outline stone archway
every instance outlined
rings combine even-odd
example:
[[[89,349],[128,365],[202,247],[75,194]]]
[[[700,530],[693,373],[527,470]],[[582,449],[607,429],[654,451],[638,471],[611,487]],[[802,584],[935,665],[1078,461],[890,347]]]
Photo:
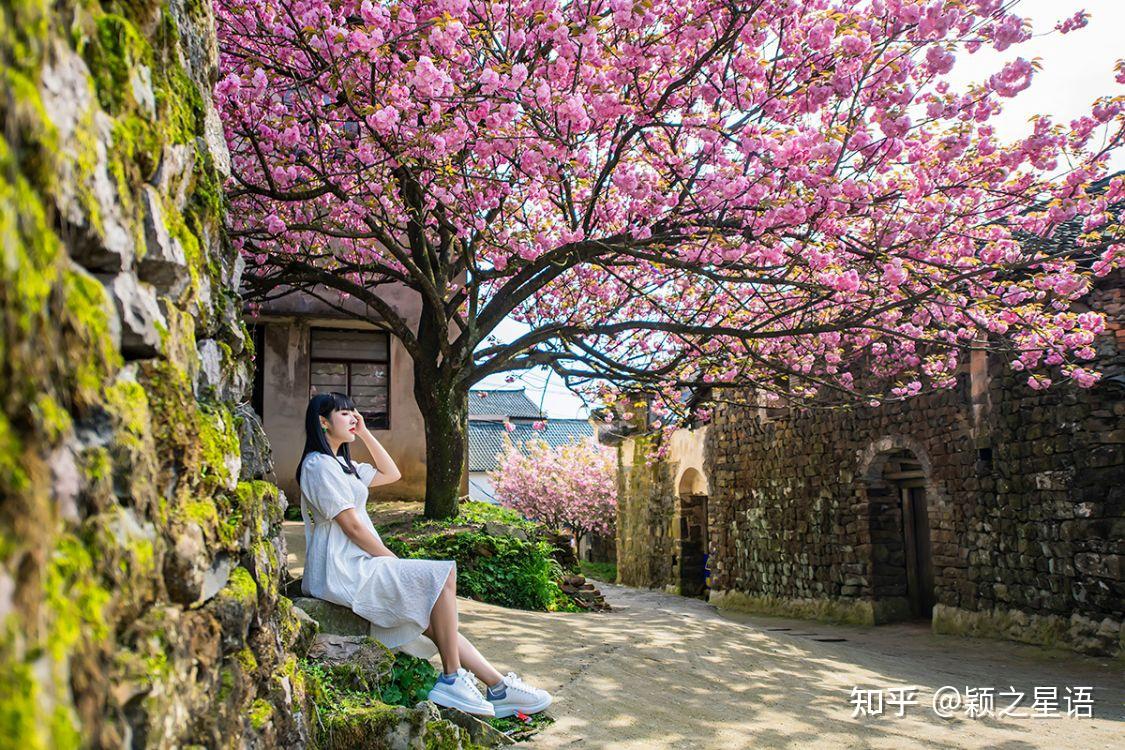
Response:
[[[891,436],[878,441],[868,448],[861,460],[861,471],[867,503],[867,520],[871,552],[870,563],[871,577],[869,589],[873,601],[875,623],[916,619],[930,620],[936,600],[931,535],[932,529],[930,499],[933,495],[929,460],[921,444],[903,436]]]
[[[673,531],[676,536],[674,567],[679,592],[685,596],[699,597],[707,594],[708,533],[707,480],[700,471],[694,468],[687,468],[678,481],[676,508],[676,521]]]

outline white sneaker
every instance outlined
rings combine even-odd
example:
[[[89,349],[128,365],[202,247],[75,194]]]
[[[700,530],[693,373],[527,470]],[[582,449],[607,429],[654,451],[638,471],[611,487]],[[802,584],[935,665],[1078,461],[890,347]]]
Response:
[[[486,701],[476,685],[476,679],[473,673],[461,667],[457,672],[453,684],[445,684],[439,679],[427,696],[429,700],[440,706],[458,709],[466,713],[491,717],[495,715],[492,704]]]
[[[529,715],[545,710],[552,703],[552,696],[546,691],[529,685],[521,680],[515,672],[510,672],[502,678],[506,689],[505,697],[494,700],[490,700],[497,718],[509,717],[519,712]]]

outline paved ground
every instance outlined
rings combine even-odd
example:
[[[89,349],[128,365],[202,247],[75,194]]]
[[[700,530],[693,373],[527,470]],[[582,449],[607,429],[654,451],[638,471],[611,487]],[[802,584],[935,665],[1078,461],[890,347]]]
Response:
[[[649,591],[604,584],[603,590],[615,611],[597,614],[525,613],[462,599],[462,629],[502,671],[513,669],[556,695],[550,713],[558,720],[531,743],[541,748],[752,748],[773,747],[878,748],[1125,748],[1125,677],[1120,663],[997,641],[933,636],[924,624],[857,628],[718,612],[705,602]],[[947,685],[1019,690],[1027,695],[1016,712],[1030,712],[1035,687],[1057,687],[1061,712],[1066,687],[1093,686],[1093,718],[966,718],[962,710],[952,718],[938,718],[931,705],[935,689]],[[853,718],[852,686],[878,690],[918,685],[917,705],[906,707],[902,718],[891,708],[882,716]],[[997,711],[1013,702],[997,700]],[[815,638],[845,639],[826,643]]]

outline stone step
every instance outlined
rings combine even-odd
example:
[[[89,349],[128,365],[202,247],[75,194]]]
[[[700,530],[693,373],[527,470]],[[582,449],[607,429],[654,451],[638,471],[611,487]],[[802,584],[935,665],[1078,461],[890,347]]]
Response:
[[[349,609],[321,599],[296,595],[292,600],[294,607],[302,611],[318,623],[320,634],[351,636],[370,636],[370,623]],[[419,637],[393,650],[424,659],[430,659],[438,654],[436,646],[427,636],[419,635]],[[287,591],[301,592],[299,579],[288,586]]]
[[[297,597],[292,600],[295,607],[302,610],[318,623],[320,633],[327,634],[357,636],[365,636],[369,634],[369,622],[347,608],[319,599],[308,597]]]

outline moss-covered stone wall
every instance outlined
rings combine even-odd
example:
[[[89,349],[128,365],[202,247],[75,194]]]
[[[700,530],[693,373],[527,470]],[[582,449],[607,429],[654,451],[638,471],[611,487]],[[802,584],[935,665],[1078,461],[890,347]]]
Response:
[[[643,435],[626,440],[618,449],[618,504],[616,537],[618,582],[627,585],[643,587],[675,587],[678,583],[673,559],[676,551],[676,521],[675,466],[672,462],[650,458],[656,451],[659,435]]]
[[[285,553],[278,532],[284,501],[273,487],[242,471],[238,435],[252,354],[237,295],[241,263],[222,236],[222,185],[228,158],[210,93],[217,69],[211,4],[194,0],[10,0],[0,5],[0,411],[0,745],[18,748],[300,746],[307,737],[300,670],[289,648],[298,631],[292,608],[277,592]]]

